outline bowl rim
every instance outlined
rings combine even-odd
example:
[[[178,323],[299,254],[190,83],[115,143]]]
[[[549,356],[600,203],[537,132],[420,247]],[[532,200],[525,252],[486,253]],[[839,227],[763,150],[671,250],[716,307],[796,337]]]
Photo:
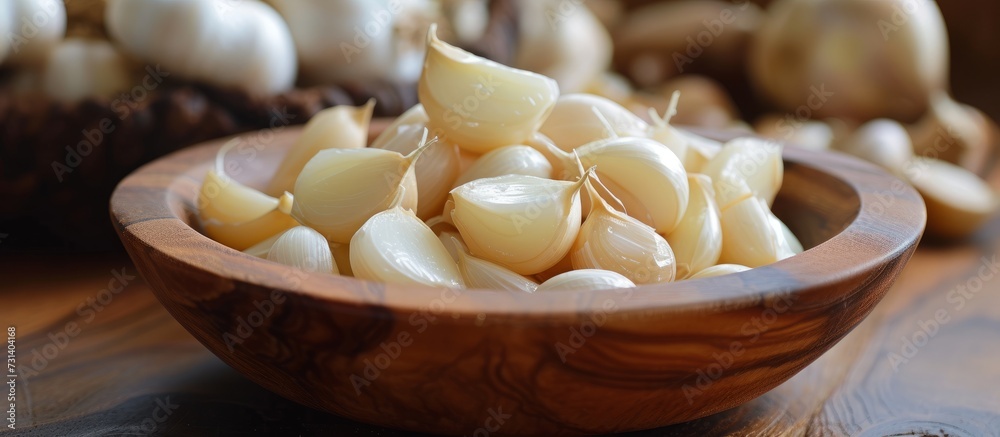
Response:
[[[783,159],[789,162],[826,173],[850,188],[860,201],[856,216],[845,228],[822,243],[788,259],[735,274],[661,284],[644,285],[631,289],[526,293],[472,289],[455,290],[438,287],[381,283],[321,273],[306,272],[248,255],[215,242],[187,224],[180,216],[176,203],[184,201],[176,191],[180,183],[196,195],[202,179],[192,171],[205,166],[224,143],[260,132],[250,132],[192,146],[172,153],[140,167],[118,184],[110,200],[110,214],[116,230],[130,252],[134,250],[125,239],[137,242],[160,258],[215,277],[350,307],[377,305],[399,312],[448,314],[456,318],[506,317],[539,319],[578,318],[581,313],[600,311],[640,315],[746,307],[793,294],[800,298],[810,294],[830,300],[822,290],[851,276],[866,275],[918,245],[926,223],[926,211],[921,197],[911,186],[870,163],[843,154],[784,147]],[[689,131],[723,141],[747,134],[696,129]],[[276,143],[295,137],[302,129],[298,126],[273,135]],[[833,293],[835,298],[846,299],[848,295]],[[298,279],[290,284],[290,275]]]

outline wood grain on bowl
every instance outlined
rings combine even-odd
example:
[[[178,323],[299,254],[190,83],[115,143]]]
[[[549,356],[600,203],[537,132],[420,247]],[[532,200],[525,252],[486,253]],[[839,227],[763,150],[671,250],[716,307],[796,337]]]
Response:
[[[485,290],[453,290],[381,284],[305,272],[250,257],[209,240],[197,231],[193,205],[201,180],[223,140],[175,153],[142,168],[119,185],[110,205],[115,225],[134,262],[167,310],[210,351],[263,387],[303,404],[357,420],[400,429],[458,434],[474,432],[499,410],[505,415],[502,433],[540,435],[598,433],[644,429],[690,420],[746,403],[793,376],[853,329],[878,303],[916,247],[926,220],[922,201],[912,189],[873,166],[848,157],[795,150],[786,151],[786,182],[773,209],[811,250],[781,262],[735,275],[624,290],[519,295]],[[229,167],[243,169],[234,178],[260,187],[298,131],[290,129],[275,135],[267,147],[231,155]]]

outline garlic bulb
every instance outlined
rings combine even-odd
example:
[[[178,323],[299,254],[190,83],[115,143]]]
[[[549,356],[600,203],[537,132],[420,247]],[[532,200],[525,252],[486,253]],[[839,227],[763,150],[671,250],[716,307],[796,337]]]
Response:
[[[580,147],[575,150],[584,168],[596,167],[596,173],[611,193],[623,203],[627,214],[654,228],[657,232],[666,234],[672,231],[679,223],[687,207],[689,195],[687,175],[682,163],[675,154],[658,142],[645,138],[622,137],[609,140],[595,142]]]
[[[91,96],[109,97],[118,92],[130,89],[134,84],[132,64],[111,44],[104,40],[90,40],[75,38],[69,38],[57,44],[48,55],[44,75],[42,79],[42,86],[47,95],[64,102],[76,102]],[[158,81],[164,78],[154,78]]]
[[[750,192],[764,200],[768,206],[772,204],[782,183],[784,168],[781,155],[782,149],[781,144],[751,137],[733,139],[726,144],[717,155],[704,165],[701,171],[712,179],[719,208],[724,210],[735,201],[744,197],[743,187],[749,188]]]
[[[912,121],[925,111],[932,91],[946,88],[948,83],[949,45],[944,19],[936,2],[920,0],[840,0],[832,2],[820,1],[781,0],[772,2],[750,50],[749,71],[757,89],[787,111],[808,112],[814,118],[841,117],[865,121],[878,118]]]
[[[414,83],[418,78],[424,56],[423,38],[428,25],[441,17],[437,2],[426,0],[337,0],[268,0],[289,24],[304,82],[311,84],[326,84],[374,81],[398,83]]]
[[[474,180],[514,174],[532,176],[547,179],[553,177],[552,166],[542,153],[530,147],[521,145],[513,145],[499,148],[481,156],[458,178],[454,185],[456,187]]]
[[[793,255],[793,252],[780,229],[776,229],[772,220],[773,215],[764,200],[755,196],[750,196],[721,211],[722,247],[719,263],[744,265],[752,268],[770,264]]]
[[[606,98],[589,94],[569,94],[559,97],[550,115],[546,118],[539,131],[554,142],[558,147],[567,152],[585,144],[617,136],[644,136],[649,127],[644,121],[624,107]],[[609,124],[614,132],[608,132],[604,122]]]
[[[932,96],[930,109],[918,123],[908,128],[916,154],[929,158],[941,159],[961,166],[975,173],[981,173],[989,165],[994,142],[994,125],[982,112],[970,106],[957,103],[944,91],[939,91]]]
[[[698,279],[721,276],[750,270],[750,268],[745,266],[734,264],[719,264],[701,270],[689,276],[688,279]]]
[[[482,58],[438,40],[433,25],[427,40],[428,51],[423,72],[418,85],[419,98],[430,120],[429,126],[443,131],[444,137],[472,153],[484,153],[503,146],[523,143],[538,129],[551,110],[559,94],[558,86],[552,79],[530,72],[511,68]]]
[[[538,292],[563,291],[593,291],[626,288],[634,288],[636,285],[626,277],[618,273],[606,270],[588,269],[582,270],[573,270],[556,276],[540,284],[536,290]]]
[[[200,189],[197,204],[201,225],[206,235],[216,241],[237,250],[243,250],[271,236],[298,225],[290,215],[294,199],[286,192],[279,200],[244,185],[226,175],[223,160],[226,153],[238,144],[240,140],[232,140],[221,148],[216,158],[215,166],[207,173]]]
[[[316,231],[304,226],[297,226],[284,232],[276,239],[266,255],[266,259],[307,271],[340,274],[333,257],[330,246],[325,237]]]
[[[371,99],[367,104],[360,107],[342,105],[323,110],[315,114],[305,126],[297,140],[283,158],[266,191],[269,195],[293,190],[296,179],[308,161],[314,157],[319,151],[330,148],[349,149],[364,148],[367,142],[368,130],[375,102]]]
[[[697,272],[716,264],[721,254],[723,242],[719,209],[715,202],[715,197],[711,179],[706,176],[698,174],[690,174],[688,178],[690,189],[690,198],[688,207],[679,225],[666,238],[677,260],[677,279],[684,279]]]
[[[582,226],[570,252],[573,269],[598,269],[614,271],[623,275],[636,284],[647,284],[673,281],[677,267],[675,257],[668,242],[652,228],[637,220],[613,209],[598,193],[593,184],[601,183],[592,177],[586,184],[592,207],[587,219]]]
[[[277,94],[293,87],[296,77],[297,63],[295,48],[289,28],[279,14],[266,4],[258,1],[204,0],[108,0],[105,13],[106,28],[115,43],[125,51],[147,62],[161,64],[164,70],[192,80],[202,81],[222,87],[236,88],[257,96]]]
[[[612,53],[612,40],[606,29],[583,3],[566,3],[562,0],[532,0],[518,2],[518,44],[515,51],[517,55],[515,66],[553,78],[565,93],[580,92],[609,69]]]
[[[494,263],[477,258],[462,251],[458,251],[458,266],[467,287],[475,288],[533,293],[539,285],[533,281]]]
[[[885,119],[877,119],[863,125],[852,135],[844,141],[836,145],[837,149],[866,160],[880,166],[896,175],[901,175],[905,167],[913,157],[913,146],[906,129],[896,121]]]
[[[406,157],[396,152],[372,148],[352,149],[329,149],[318,152],[304,167],[295,184],[295,201],[291,214],[301,223],[318,231],[335,243],[347,243],[358,229],[373,215],[388,208],[395,197],[402,191],[404,195],[401,205],[407,209],[415,209],[418,197],[413,165],[427,146],[425,137],[420,147]]]
[[[429,145],[415,166],[415,176],[418,193],[418,200],[416,213],[422,220],[441,214],[442,208],[455,181],[459,175],[461,160],[458,146],[438,139]],[[403,125],[396,127],[394,131],[387,131],[379,136],[379,144],[371,146],[404,154],[412,153],[418,146],[425,129],[425,124],[419,124]]]
[[[963,168],[947,162],[930,158],[916,157],[906,169],[905,176],[920,193],[925,201],[927,209],[927,232],[938,237],[954,239],[965,238],[976,230],[994,214],[1000,205],[997,195],[987,183],[974,174]]]
[[[66,29],[67,16],[64,2],[60,0],[7,0],[0,8],[0,35],[4,35],[0,42],[0,63],[8,62],[20,66],[44,64],[46,59],[50,56],[49,52],[63,39]]]
[[[453,288],[464,288],[464,283],[457,265],[441,242],[431,229],[411,212],[397,205],[374,215],[354,234],[350,241],[350,262],[354,276],[358,278],[398,284],[415,284]]]
[[[473,255],[501,265],[519,274],[528,275],[542,272],[559,262],[569,251],[581,226],[580,192],[586,177],[574,183],[520,175],[508,175],[500,177],[476,180],[460,186],[451,192],[453,201],[452,209],[444,213],[450,215]]]

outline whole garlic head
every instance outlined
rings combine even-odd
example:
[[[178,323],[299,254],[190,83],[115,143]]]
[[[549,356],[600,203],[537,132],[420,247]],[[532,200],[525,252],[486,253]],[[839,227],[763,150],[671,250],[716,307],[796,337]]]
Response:
[[[113,40],[127,52],[147,62],[161,64],[164,70],[185,78],[242,90],[254,95],[269,95],[286,91],[292,87],[296,78],[297,64],[294,46],[289,28],[279,14],[266,4],[257,1],[203,0],[108,0],[105,20],[108,31]]]
[[[0,37],[0,63],[8,62],[19,65],[35,65],[43,63],[48,57],[50,51],[63,39],[66,29],[66,10],[62,0],[7,0],[0,7]]]
[[[377,80],[408,83],[416,82],[420,74],[424,57],[424,37],[427,27],[441,16],[437,2],[425,0],[269,0],[288,22],[295,45],[304,81],[313,84],[323,84]]]

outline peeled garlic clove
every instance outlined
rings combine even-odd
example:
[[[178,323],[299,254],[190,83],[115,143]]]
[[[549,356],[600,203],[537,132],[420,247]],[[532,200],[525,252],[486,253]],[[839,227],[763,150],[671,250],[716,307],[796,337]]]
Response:
[[[536,290],[538,292],[546,292],[559,290],[564,291],[593,291],[624,288],[634,288],[636,285],[626,277],[618,273],[606,270],[588,269],[582,270],[573,270],[556,276],[540,284]]]
[[[469,182],[452,191],[453,208],[449,213],[473,255],[501,265],[519,274],[528,275],[542,272],[559,262],[569,251],[579,231],[581,223],[580,192],[584,179],[574,183],[521,175],[508,175]]]
[[[206,235],[216,241],[237,250],[243,250],[269,237],[299,224],[289,215],[293,197],[286,192],[279,200],[242,184],[226,175],[224,171],[223,158],[226,153],[238,144],[239,140],[233,140],[222,147],[216,158],[215,167],[207,173],[200,189],[197,204],[201,225]]]
[[[905,167],[913,157],[913,145],[905,128],[899,123],[893,120],[879,119],[867,123],[859,128],[852,136],[836,146],[840,150],[861,158],[880,166],[896,175],[901,175]]]
[[[388,127],[372,141],[368,147],[384,149],[384,145],[394,138],[398,135],[398,131],[401,127],[411,125],[426,125],[429,120],[422,104],[417,104],[412,107],[394,119]]]
[[[242,251],[243,252],[259,258],[266,258],[267,254],[278,238],[280,238],[283,233],[278,233]]]
[[[415,175],[418,194],[418,200],[416,214],[423,220],[440,214],[455,180],[460,174],[461,159],[458,146],[439,140],[431,143],[423,153],[422,158],[415,164]],[[398,126],[394,136],[371,146],[377,148],[395,151],[405,155],[417,149],[425,129],[424,123]],[[386,131],[379,139],[390,133]]]
[[[918,190],[923,197],[927,208],[927,229],[929,233],[942,238],[958,239],[965,238],[980,227],[998,209],[998,196],[987,183],[974,174],[959,166],[935,159],[916,157],[906,169],[905,174],[910,183]]]
[[[587,94],[569,94],[560,97],[549,115],[541,126],[539,131],[554,142],[562,150],[569,152],[578,147],[592,142],[617,136],[644,136],[649,127],[644,121],[627,109],[608,99],[599,96]],[[603,124],[606,120],[613,132],[608,132],[608,128]],[[595,110],[600,113],[604,120],[600,119]]]
[[[648,136],[652,139],[664,145],[668,148],[683,162],[685,161],[689,142],[686,136],[682,135],[680,131],[669,124],[670,120],[677,114],[677,107],[680,96],[680,91],[675,91],[666,110],[664,115],[660,116],[653,107],[649,109],[649,115],[653,123],[648,129]]]
[[[468,250],[460,234],[457,230],[453,231],[450,230],[437,233],[439,239],[442,243],[455,262],[459,262],[460,257],[459,253],[466,253]]]
[[[524,143],[537,130],[551,110],[559,94],[558,86],[554,80],[531,72],[514,69],[474,55],[438,40],[433,24],[427,38],[428,50],[423,73],[418,84],[419,98],[429,118],[429,126],[442,130],[448,140],[473,153],[485,153],[501,146]]]
[[[669,233],[678,225],[687,207],[689,195],[687,175],[682,163],[675,154],[658,142],[645,138],[622,137],[614,139],[590,143],[575,150],[585,168],[596,167],[596,172],[602,182],[624,205],[627,214],[654,228],[659,233]]]
[[[789,257],[804,252],[804,247],[798,239],[785,223],[772,214],[770,218],[771,223],[776,232],[781,234],[783,239],[783,245],[782,249],[786,252],[782,257]]]
[[[687,279],[700,279],[721,276],[750,270],[750,268],[745,266],[734,264],[721,264],[709,267],[690,275]]]
[[[637,220],[613,209],[596,191],[590,180],[586,185],[593,207],[587,219],[583,224],[570,252],[573,269],[598,269],[614,271],[621,274],[637,284],[647,284],[673,281],[676,273],[676,262],[674,254],[668,242],[652,228]]]
[[[771,205],[781,186],[784,168],[781,155],[782,149],[781,144],[756,138],[746,137],[730,141],[702,168],[702,173],[710,177],[715,185],[717,199],[720,209],[725,209],[733,200],[733,196],[728,195],[732,190],[732,185],[738,185],[744,180],[753,193],[766,201],[767,206]]]
[[[454,186],[459,186],[474,180],[514,174],[532,176],[548,179],[552,177],[552,166],[542,153],[530,147],[522,145],[514,145],[499,148],[481,156],[470,168],[459,177]]]
[[[314,230],[304,226],[297,226],[284,232],[276,239],[266,255],[266,259],[307,271],[340,274],[333,257],[329,244],[324,236]]]
[[[467,254],[463,251],[458,251],[458,266],[467,287],[475,288],[533,293],[539,285],[533,281],[494,263]]]
[[[725,264],[739,264],[753,268],[773,263],[792,255],[780,229],[776,229],[772,224],[772,214],[763,199],[754,196],[750,196],[721,211],[722,247],[719,262]]]
[[[321,151],[306,164],[296,181],[295,188],[296,196],[291,215],[305,225],[317,230],[334,243],[348,243],[356,231],[372,216],[387,209],[398,193],[403,189],[404,195],[402,202],[403,208],[414,209],[417,205],[417,190],[413,165],[426,145],[406,156],[392,151],[368,148],[356,149],[329,149]]]
[[[372,99],[365,105],[360,107],[346,106],[338,106],[318,112],[304,127],[299,137],[284,157],[269,184],[266,192],[274,195],[293,190],[296,179],[304,167],[319,151],[332,148],[345,149],[356,149],[366,147],[369,125],[375,103]]]
[[[458,267],[441,242],[431,229],[411,212],[398,206],[375,214],[354,234],[350,241],[350,257],[353,274],[356,278],[399,284],[414,284],[455,288],[463,288],[464,284]]]
[[[688,141],[683,161],[684,167],[689,173],[703,173],[704,166],[722,150],[722,143],[692,133],[681,129],[675,130]]]
[[[679,225],[666,238],[677,260],[677,278],[682,279],[686,278],[697,272],[716,264],[721,254],[723,240],[721,227],[720,212],[715,202],[715,197],[711,179],[706,176],[698,174],[692,174],[688,176],[690,191],[690,198],[688,207]]]
[[[534,275],[533,278],[538,282],[543,282],[556,276],[573,270],[571,255],[569,254],[555,265],[544,271]]]
[[[833,127],[826,122],[812,120],[801,122],[791,114],[780,115],[770,114],[758,119],[754,124],[754,129],[756,133],[763,137],[784,142],[791,146],[809,150],[821,151],[830,149],[833,145],[837,134]]]
[[[530,138],[524,144],[542,154],[548,161],[552,168],[552,176],[557,179],[568,180],[572,177],[579,177],[579,172],[575,171],[577,167],[576,159],[573,154],[568,153],[558,148],[552,140],[540,133],[536,133]]]

